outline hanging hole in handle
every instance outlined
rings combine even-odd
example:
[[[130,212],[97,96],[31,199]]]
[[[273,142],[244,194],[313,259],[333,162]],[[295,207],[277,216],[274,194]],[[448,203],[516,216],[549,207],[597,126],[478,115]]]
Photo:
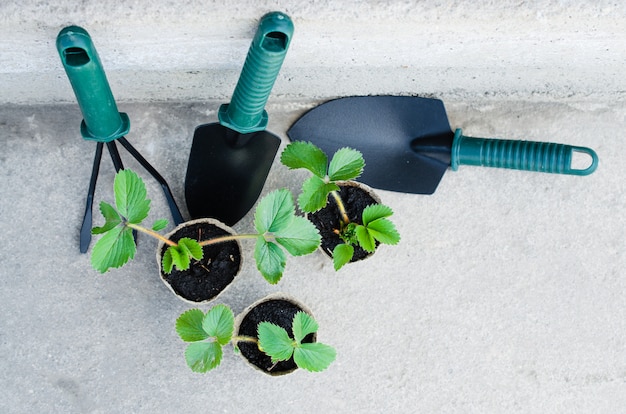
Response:
[[[588,175],[592,173],[596,170],[598,163],[598,158],[596,153],[592,150],[588,148],[582,147],[572,147],[572,155],[570,171],[574,174],[579,175]]]
[[[66,64],[70,66],[81,66],[87,64],[90,60],[89,56],[85,50],[81,48],[77,47],[71,47],[64,50],[63,52]]]
[[[286,50],[287,46],[287,34],[280,32],[269,32],[264,38],[262,44],[263,49],[272,52],[282,52]]]

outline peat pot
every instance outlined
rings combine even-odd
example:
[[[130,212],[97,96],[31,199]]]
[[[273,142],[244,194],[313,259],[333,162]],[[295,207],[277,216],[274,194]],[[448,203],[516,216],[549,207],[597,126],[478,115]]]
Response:
[[[273,323],[285,329],[293,339],[292,322],[296,313],[303,311],[312,316],[312,312],[305,305],[293,298],[282,293],[277,293],[265,297],[249,306],[240,314],[236,317],[234,337],[243,336],[258,338],[257,328],[258,324],[265,321]],[[273,364],[269,356],[259,350],[256,343],[240,341],[237,345],[240,351],[240,355],[254,368],[266,374],[274,376],[289,374],[298,368],[293,358]],[[317,335],[313,333],[305,337],[302,343],[309,343],[316,342]]]
[[[162,258],[167,246],[164,242],[159,242],[156,254],[156,258],[161,279],[174,294],[184,301],[195,304],[205,303],[214,299],[227,288],[229,287],[241,270],[242,260],[242,248],[238,240],[203,246],[203,258],[198,261],[193,259],[189,269],[183,271],[174,268],[170,274],[164,274],[162,266]],[[222,236],[235,235],[234,230],[217,220],[208,218],[202,218],[182,223],[165,236],[171,240],[176,241],[182,238],[187,237],[200,241]]]
[[[322,238],[320,248],[328,257],[333,258],[332,252],[337,245],[344,242],[335,231],[340,228],[341,216],[334,197],[329,196],[327,205],[316,213],[307,213],[307,219],[311,221],[317,228]],[[380,199],[373,189],[363,183],[352,181],[338,182],[340,189],[339,194],[344,204],[349,220],[362,225],[362,212],[369,205],[382,203]],[[354,254],[351,262],[355,262],[367,258],[373,254],[366,251],[361,246],[354,246]]]

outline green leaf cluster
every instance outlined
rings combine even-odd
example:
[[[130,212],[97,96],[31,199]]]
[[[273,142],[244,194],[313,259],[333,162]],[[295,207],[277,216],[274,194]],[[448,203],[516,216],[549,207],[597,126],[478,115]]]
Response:
[[[241,337],[233,338],[234,328],[234,314],[228,306],[220,304],[214,306],[205,313],[199,309],[190,309],[179,316],[176,322],[176,331],[182,340],[189,343],[185,351],[185,359],[187,364],[193,372],[205,373],[220,365],[223,355],[223,347],[232,341],[249,341],[256,342],[260,350],[270,356],[274,363],[288,360],[293,356],[294,360],[298,367],[314,372],[325,370],[335,359],[337,353],[333,347],[319,343],[301,343],[306,336],[318,331],[318,324],[311,316],[304,312],[298,312],[294,317],[292,324],[293,340],[283,328],[268,322],[262,322],[257,326],[258,336],[258,341],[252,337]]]
[[[254,256],[258,269],[268,282],[274,284],[280,280],[285,269],[287,253],[296,256],[312,253],[320,246],[321,238],[315,226],[303,217],[296,216],[293,196],[289,190],[281,189],[270,193],[260,201],[255,212],[254,223],[257,233],[237,236],[233,238],[256,238]],[[167,227],[167,220],[157,220],[150,231],[140,225],[147,218],[150,208],[150,203],[143,180],[132,170],[121,170],[116,176],[114,183],[115,207],[105,202],[100,203],[100,210],[105,219],[104,226],[92,228],[92,233],[103,235],[93,248],[91,259],[93,267],[103,273],[112,268],[121,267],[137,253],[132,230],[138,230],[164,241],[169,241],[155,232]],[[169,245],[163,256],[162,266],[165,273],[170,273],[174,267],[184,270],[189,268],[192,260],[200,260],[203,256],[202,245],[211,244],[211,240],[199,241],[188,238],[183,238],[173,245]]]
[[[339,235],[345,243],[337,245],[333,251],[333,262],[335,270],[338,270],[350,261],[354,254],[354,246],[359,245],[366,251],[371,253],[375,251],[377,243],[393,245],[397,244],[400,240],[400,236],[393,223],[388,218],[394,213],[390,207],[380,204],[375,204],[367,207],[363,210],[362,217],[363,224],[349,223]]]
[[[93,234],[99,234],[103,235],[94,246],[91,257],[92,266],[102,274],[111,268],[119,268],[133,258],[136,252],[136,246],[131,225],[140,225],[147,217],[150,210],[150,201],[147,197],[146,187],[141,178],[131,170],[121,170],[116,174],[114,185],[115,207],[105,202],[100,203],[100,211],[105,219],[105,225],[91,229]],[[167,220],[159,220],[154,224],[153,229],[163,229],[167,224]]]
[[[299,256],[311,253],[319,247],[321,240],[319,233],[313,224],[304,218],[296,215],[294,202],[291,192],[285,188],[270,193],[260,201],[255,211],[254,224],[258,234],[254,254],[257,267],[260,272],[269,283],[274,284],[278,282],[282,276],[286,265],[286,255],[285,251],[294,256]]]
[[[199,260],[203,258],[203,252],[202,247],[198,241],[188,238],[182,238],[178,241],[176,246],[169,246],[163,255],[162,264],[163,271],[170,274],[174,266],[180,270],[184,270],[190,268],[191,259]]]
[[[105,202],[100,202],[100,210],[105,219],[105,225],[91,229],[93,234],[103,234],[102,238],[95,244],[92,252],[91,261],[94,268],[103,273],[112,268],[117,268],[122,266],[135,256],[136,248],[133,231],[138,230],[160,239],[165,239],[155,232],[165,229],[169,221],[160,218],[153,225],[151,230],[142,227],[141,223],[147,218],[150,210],[150,201],[147,197],[146,187],[142,179],[133,170],[121,170],[116,175],[114,183],[115,207]],[[191,259],[200,260],[203,256],[202,248],[198,242],[188,238],[180,240],[175,246],[171,246],[165,251],[162,265],[164,272],[170,273],[174,266],[182,270],[189,268]]]
[[[176,322],[176,331],[182,340],[190,343],[187,347],[185,353],[186,362],[193,372],[204,373],[220,365],[223,354],[223,347],[231,341],[234,330],[234,315],[231,309],[225,305],[220,304],[213,307],[205,313],[199,309],[191,309],[180,315]]]
[[[324,370],[335,360],[336,354],[336,350],[332,347],[328,345],[316,342],[312,343],[301,343],[307,335],[317,332],[318,328],[318,324],[311,316],[301,310],[293,318],[292,326],[293,340],[289,335],[285,329],[269,322],[261,322],[257,327],[259,343],[259,347],[271,358],[273,363],[289,360],[293,356],[295,362],[297,366],[312,372],[318,372]]]
[[[334,270],[338,270],[350,261],[354,254],[354,246],[360,246],[368,252],[374,252],[377,243],[396,245],[399,241],[400,237],[394,225],[388,218],[393,213],[389,207],[379,204],[367,207],[362,214],[362,224],[350,223],[338,194],[339,188],[337,181],[354,180],[362,174],[365,164],[362,154],[358,151],[351,148],[340,148],[333,156],[329,164],[326,155],[320,148],[309,142],[299,141],[294,141],[287,146],[281,155],[281,162],[290,169],[298,169],[303,168],[309,170],[313,175],[303,183],[301,193],[298,199],[298,205],[303,211],[311,213],[318,211],[326,206],[329,194],[333,193],[343,212],[341,228],[337,230],[344,243],[337,245],[333,251]]]
[[[336,182],[356,179],[362,174],[365,164],[362,154],[358,151],[351,148],[340,148],[333,156],[329,164],[326,154],[320,148],[309,142],[299,141],[294,141],[287,146],[281,155],[281,162],[290,169],[298,169],[303,168],[309,170],[313,175],[303,183],[302,192],[298,198],[298,204],[302,211],[311,213],[317,211],[326,206],[329,192],[340,190]]]

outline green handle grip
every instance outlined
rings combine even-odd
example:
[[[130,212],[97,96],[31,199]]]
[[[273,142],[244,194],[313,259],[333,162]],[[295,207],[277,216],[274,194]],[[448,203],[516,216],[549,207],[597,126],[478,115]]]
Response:
[[[264,108],[286,55],[293,34],[294,26],[289,16],[280,12],[271,12],[261,18],[247,55],[239,80],[235,88],[230,104],[225,104],[220,107],[218,115],[221,124],[240,133],[249,133],[265,130],[269,118]]]
[[[117,107],[97,53],[90,36],[86,30],[77,26],[68,26],[61,30],[57,37],[56,45],[64,68],[68,76],[84,118],[81,124],[81,133],[84,139],[102,142],[110,142],[128,133],[130,126],[129,118],[126,114],[118,112]]]
[[[553,143],[479,138],[475,138],[463,136],[461,129],[457,129],[453,140],[451,156],[451,168],[456,171],[459,165],[472,165],[551,173],[565,174],[582,176],[591,174],[596,170],[598,163],[598,156],[591,148],[579,147]],[[587,168],[581,169],[572,168],[572,160],[574,152],[586,154],[591,158],[591,163]]]

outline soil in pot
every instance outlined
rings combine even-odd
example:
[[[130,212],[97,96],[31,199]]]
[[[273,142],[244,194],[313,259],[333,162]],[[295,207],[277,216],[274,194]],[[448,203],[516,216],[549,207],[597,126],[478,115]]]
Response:
[[[341,220],[341,216],[334,197],[329,197],[327,206],[314,213],[309,213],[307,217],[317,228],[322,239],[320,248],[330,257],[332,257],[332,252],[337,245],[344,243],[335,230],[340,228]],[[339,195],[343,201],[349,220],[362,225],[362,212],[367,206],[379,203],[367,191],[358,186],[352,185],[340,185]],[[359,246],[354,246],[354,254],[351,262],[362,260],[371,254]]]
[[[162,277],[178,295],[192,302],[201,302],[213,299],[227,287],[234,279],[239,271],[241,263],[241,253],[237,241],[231,241],[207,246],[203,246],[204,257],[199,261],[192,261],[190,268],[182,271],[174,268],[170,274],[162,273]],[[209,223],[199,222],[181,228],[171,235],[170,239],[174,241],[187,237],[201,241],[224,235],[231,235],[227,231]]]
[[[244,317],[241,321],[237,335],[242,336],[248,336],[258,338],[257,328],[258,324],[265,321],[273,323],[284,328],[293,339],[292,326],[293,319],[296,313],[303,310],[299,306],[292,302],[284,299],[271,299],[260,303],[252,308]],[[281,361],[276,364],[272,363],[271,358],[259,350],[255,343],[238,342],[238,347],[243,357],[261,370],[267,372],[272,375],[281,375],[289,373],[298,368],[292,358],[286,361]],[[315,334],[310,334],[303,339],[303,343],[310,343],[315,341]]]

